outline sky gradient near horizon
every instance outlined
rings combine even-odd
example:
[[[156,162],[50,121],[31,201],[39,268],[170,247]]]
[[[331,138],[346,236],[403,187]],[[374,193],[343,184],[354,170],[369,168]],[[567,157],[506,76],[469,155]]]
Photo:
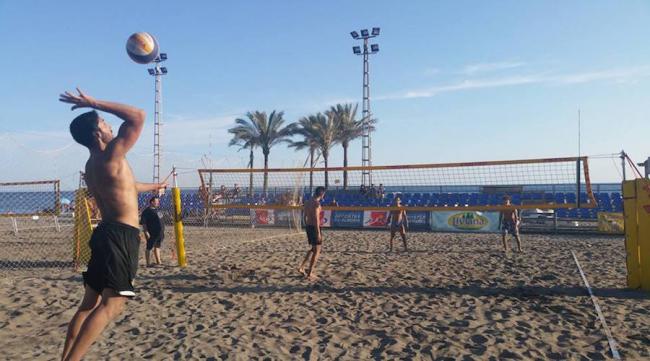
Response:
[[[170,59],[165,63],[170,73],[163,78],[164,120],[162,139],[163,171],[175,164],[189,172],[182,177],[182,186],[197,186],[198,178],[192,169],[201,166],[205,154],[215,167],[245,167],[248,154],[227,147],[229,127],[248,110],[283,110],[289,122],[339,102],[361,102],[362,60],[353,54],[349,31],[380,26],[379,53],[370,57],[372,112],[379,122],[372,141],[374,165],[451,162],[565,156],[577,155],[577,113],[581,110],[583,155],[612,154],[624,149],[638,162],[650,155],[647,138],[650,130],[650,2],[641,0],[549,2],[545,1],[332,1],[315,3],[294,1],[186,2],[58,2],[0,0],[0,33],[2,81],[0,85],[0,161],[4,166],[0,181],[60,178],[65,189],[74,188],[88,152],[71,140],[67,126],[76,113],[57,101],[59,92],[80,87],[95,97],[134,104],[148,111],[148,121],[142,138],[128,157],[139,180],[151,180],[153,131],[153,80],[144,66],[131,62],[123,47],[132,32],[145,31],[154,34]],[[280,146],[271,150],[270,166],[283,167],[302,165],[308,155]],[[591,162],[594,181],[620,181],[618,161],[597,158]],[[351,144],[351,165],[361,164],[361,140]],[[340,147],[335,148],[329,164],[340,165],[342,158]],[[106,117],[116,129],[120,121]],[[261,152],[257,152],[257,167],[262,165]]]

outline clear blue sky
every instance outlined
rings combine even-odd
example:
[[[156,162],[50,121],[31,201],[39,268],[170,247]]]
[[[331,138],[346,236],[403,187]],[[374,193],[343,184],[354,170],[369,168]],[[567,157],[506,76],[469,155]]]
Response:
[[[381,26],[380,53],[371,58],[372,111],[380,121],[373,139],[373,164],[469,161],[575,155],[577,151],[577,109],[582,113],[584,155],[612,153],[625,149],[637,162],[649,155],[650,81],[650,2],[644,0],[551,2],[547,1],[347,1],[305,2],[295,1],[92,2],[0,1],[0,39],[2,79],[0,83],[0,160],[4,166],[0,180],[27,180],[60,177],[67,188],[73,188],[88,153],[72,141],[66,128],[75,114],[57,100],[58,93],[78,86],[96,97],[130,103],[148,110],[149,124],[129,158],[139,179],[150,180],[152,159],[153,83],[144,66],[133,63],[125,54],[125,41],[131,33],[144,30],[155,35],[169,58],[163,85],[165,121],[163,130],[164,170],[174,164],[186,168],[199,167],[202,154],[210,154],[215,166],[242,167],[246,162],[246,154],[227,147],[227,127],[247,110],[283,110],[290,122],[340,101],[361,101],[361,59],[352,54],[351,30]],[[295,166],[307,157],[281,146],[271,151],[272,166]],[[595,160],[591,163],[597,181],[618,180],[618,173],[611,160]],[[360,141],[353,143],[350,156],[353,164],[360,164]],[[197,177],[192,172],[183,179],[183,185],[196,185]],[[341,152],[337,149],[330,164],[340,164]]]

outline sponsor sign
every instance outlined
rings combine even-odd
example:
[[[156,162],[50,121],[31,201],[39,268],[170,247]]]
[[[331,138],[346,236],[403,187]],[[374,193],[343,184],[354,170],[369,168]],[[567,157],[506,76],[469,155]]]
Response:
[[[429,212],[425,211],[413,211],[411,212],[407,211],[406,213],[409,225],[409,229],[427,229],[429,226]]]
[[[444,211],[446,212],[431,212],[431,229],[435,231],[470,232],[499,232],[499,212],[458,211],[454,212]]]
[[[297,222],[301,222],[301,211],[297,210],[274,210],[273,215],[275,225],[279,225],[286,226],[293,225]]]
[[[607,233],[624,234],[624,218],[623,213],[613,212],[598,212],[598,230],[601,232]]]
[[[359,211],[332,211],[331,224],[333,227],[350,228],[361,228],[363,224],[363,212]]]
[[[255,225],[271,225],[275,224],[274,215],[274,210],[270,209],[269,210],[263,209],[251,209],[251,222]]]
[[[363,227],[372,228],[384,228],[387,226],[387,222],[389,213],[388,211],[374,211],[363,211]]]
[[[330,210],[321,210],[320,215],[320,223],[321,227],[331,227],[332,223],[332,211]]]

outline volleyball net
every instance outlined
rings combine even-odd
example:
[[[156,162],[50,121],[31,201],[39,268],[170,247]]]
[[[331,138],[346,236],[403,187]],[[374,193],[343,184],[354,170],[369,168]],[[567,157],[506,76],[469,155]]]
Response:
[[[206,215],[217,214],[214,224],[227,225],[237,224],[300,227],[302,206],[317,186],[326,186],[327,192],[321,203],[327,218],[344,225],[344,218],[353,218],[365,224],[370,212],[386,212],[403,208],[413,214],[446,211],[496,211],[515,208],[520,209],[551,210],[595,207],[596,203],[590,181],[588,161],[587,157],[567,157],[537,159],[454,163],[378,166],[368,167],[237,169],[199,169],[200,186],[199,193]],[[503,204],[506,196],[511,200],[511,206]],[[401,204],[397,207],[396,198],[400,198]]]

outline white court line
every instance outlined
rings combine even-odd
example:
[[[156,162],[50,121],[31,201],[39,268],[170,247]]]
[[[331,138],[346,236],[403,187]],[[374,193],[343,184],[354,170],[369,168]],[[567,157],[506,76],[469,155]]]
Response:
[[[621,360],[620,355],[617,349],[617,344],[613,337],[609,328],[602,313],[599,305],[595,296],[581,267],[576,255],[572,249],[571,253],[577,266],[583,281],[587,289],[602,325],[608,339],[610,350],[614,359]]]
[[[303,233],[301,232],[292,232],[290,233],[282,234],[278,235],[261,238],[251,240],[247,241],[239,242],[242,243],[251,243],[261,241],[278,238],[285,237],[287,237],[299,235],[303,235]]]

